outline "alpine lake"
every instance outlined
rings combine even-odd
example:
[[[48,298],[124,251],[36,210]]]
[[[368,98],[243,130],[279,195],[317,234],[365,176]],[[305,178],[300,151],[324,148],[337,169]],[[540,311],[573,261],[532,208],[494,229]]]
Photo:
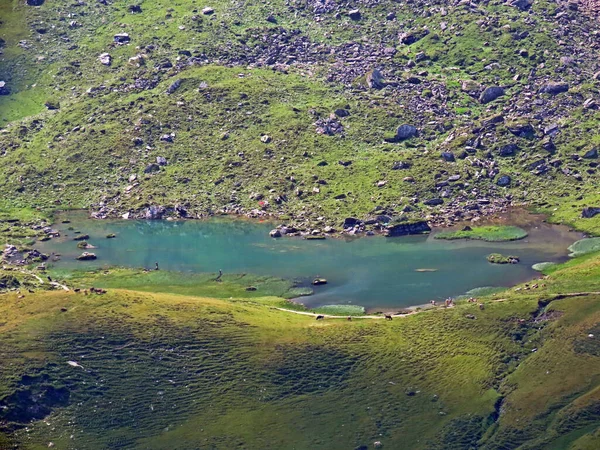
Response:
[[[274,227],[273,223],[219,217],[205,220],[160,221],[132,220],[92,220],[83,212],[62,213],[53,228],[60,231],[60,237],[35,244],[40,251],[53,254],[55,267],[66,269],[80,269],[116,266],[154,269],[157,262],[161,270],[187,273],[190,277],[203,273],[245,273],[279,277],[290,280],[312,294],[295,300],[310,308],[328,305],[359,305],[370,311],[403,308],[466,294],[479,287],[506,287],[526,281],[540,275],[530,266],[540,262],[561,262],[568,259],[567,247],[582,236],[566,227],[548,224],[540,217],[517,211],[499,219],[500,223],[522,226],[528,233],[527,238],[505,242],[488,242],[476,240],[449,240],[435,239],[438,229],[429,234],[398,237],[368,236],[314,240],[297,237],[270,238],[269,231]],[[74,238],[85,235],[97,259],[92,261],[80,261],[76,259],[82,252]],[[519,264],[491,264],[485,258],[492,253],[519,256]],[[314,278],[326,278],[327,284],[312,286]]]

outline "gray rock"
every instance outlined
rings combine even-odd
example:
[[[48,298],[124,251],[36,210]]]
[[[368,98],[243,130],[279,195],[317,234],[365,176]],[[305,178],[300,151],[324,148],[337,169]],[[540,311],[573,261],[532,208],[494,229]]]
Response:
[[[519,9],[522,11],[526,11],[527,10],[532,6],[533,2],[533,0],[511,0],[510,5]]]
[[[558,82],[556,83],[548,83],[542,86],[540,90],[540,93],[544,93],[554,95],[556,95],[560,93],[567,92],[569,89],[569,84],[565,82]]]
[[[518,137],[530,137],[534,135],[535,131],[533,127],[530,123],[516,123],[507,125],[508,131]]]
[[[182,81],[181,79],[177,79],[169,86],[166,92],[169,94],[171,94],[175,92],[181,85]]]
[[[10,93],[10,89],[6,86],[6,82],[4,81],[0,81],[0,95],[9,95]]]
[[[394,162],[393,167],[392,165],[392,170],[402,170],[409,169],[411,166],[412,165],[408,162],[401,161],[397,162]]]
[[[369,88],[376,89],[381,89],[385,87],[385,82],[382,74],[378,69],[374,69],[366,74],[366,81]]]
[[[597,215],[600,214],[600,207],[587,207],[582,210],[582,218],[592,218]]]
[[[362,222],[358,219],[353,217],[348,217],[344,219],[343,226],[345,228],[353,227],[356,225],[361,223]]]
[[[502,146],[499,150],[499,155],[505,157],[509,156],[513,156],[517,153],[516,152],[520,150],[519,146],[516,144],[513,143]]]
[[[101,64],[108,66],[112,65],[111,64],[112,58],[110,54],[106,53],[102,53],[98,58]]]
[[[212,7],[208,7],[208,6],[202,9],[202,14],[207,15],[212,15],[214,13],[214,9]]]
[[[162,219],[165,213],[165,208],[161,206],[153,206],[155,205],[148,207],[145,212],[145,219],[150,220],[158,220]]]
[[[416,221],[418,222],[395,223],[397,224],[388,225],[385,230],[385,237],[392,237],[409,235],[430,233],[431,229],[426,221]]]
[[[439,198],[434,198],[426,200],[422,203],[428,206],[436,206],[441,205],[444,203],[443,199]]]
[[[361,15],[360,10],[356,9],[348,11],[348,15],[351,19],[356,21],[361,19]]]
[[[165,157],[159,156],[155,158],[158,165],[162,166],[166,166],[167,165],[167,161]]]
[[[274,229],[269,232],[270,237],[274,238],[278,238],[282,237],[282,235],[279,229]]]
[[[451,152],[443,152],[442,151],[441,156],[446,162],[453,162],[455,161],[455,157],[453,153]]]
[[[480,96],[479,100],[482,104],[486,104],[495,100],[505,94],[504,88],[497,86],[490,86],[485,89]]]
[[[496,184],[501,187],[508,186],[511,184],[511,177],[507,175],[502,175],[504,176],[499,177]]]
[[[397,129],[396,134],[396,139],[400,140],[404,140],[412,138],[416,136],[417,136],[418,132],[417,128],[412,125],[407,124],[403,124]]]
[[[598,158],[598,150],[597,148],[593,148],[585,153],[583,156],[583,158],[588,159],[594,159]]]
[[[144,169],[144,173],[148,174],[149,173],[157,172],[160,170],[160,166],[158,164],[152,163],[151,163]]]
[[[131,39],[129,35],[126,33],[119,33],[114,35],[114,42],[118,44],[124,44],[129,43]]]

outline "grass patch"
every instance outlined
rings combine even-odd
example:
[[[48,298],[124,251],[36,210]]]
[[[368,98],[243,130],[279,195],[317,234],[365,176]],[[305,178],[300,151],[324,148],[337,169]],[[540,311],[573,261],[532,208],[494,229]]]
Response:
[[[514,226],[483,226],[481,227],[474,227],[469,230],[451,231],[443,232],[439,233],[434,236],[435,239],[444,239],[449,240],[464,239],[481,240],[491,242],[498,242],[518,240],[527,237],[527,232],[522,228]]]
[[[595,252],[600,251],[600,238],[586,238],[578,241],[574,243],[567,249],[571,252],[569,256],[574,257],[580,256]]]

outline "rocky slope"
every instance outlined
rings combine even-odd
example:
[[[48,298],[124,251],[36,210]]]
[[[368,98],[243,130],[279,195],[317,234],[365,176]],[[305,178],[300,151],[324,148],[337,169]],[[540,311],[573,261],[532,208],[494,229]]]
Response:
[[[364,223],[353,231],[381,227],[391,218],[425,218],[433,225],[486,217],[510,205],[523,204],[556,214],[557,218],[592,232],[600,230],[597,217],[582,217],[583,208],[600,206],[597,189],[600,107],[600,30],[592,12],[594,4],[545,1],[427,2],[360,1],[352,5],[332,0],[273,1],[268,4],[220,2],[80,2],[30,0],[27,4],[2,1],[2,49],[0,115],[5,127],[0,135],[0,184],[9,207],[87,207],[98,216],[158,217],[175,216],[195,217],[222,211],[258,216],[268,214],[300,229],[341,228],[345,217],[355,217]]]

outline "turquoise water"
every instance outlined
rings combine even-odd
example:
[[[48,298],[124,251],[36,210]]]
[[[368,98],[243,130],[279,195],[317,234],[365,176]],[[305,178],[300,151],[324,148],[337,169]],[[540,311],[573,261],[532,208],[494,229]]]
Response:
[[[273,239],[267,235],[273,224],[229,219],[214,219],[206,221],[160,221],[90,220],[79,214],[69,214],[70,223],[56,225],[63,236],[38,245],[42,251],[61,253],[60,267],[94,267],[110,265],[153,268],[157,261],[161,269],[194,273],[205,272],[250,273],[283,277],[308,285],[314,277],[325,277],[328,285],[314,287],[315,294],[299,300],[310,307],[332,304],[358,304],[371,309],[415,305],[462,294],[473,288],[483,286],[508,286],[540,275],[530,267],[540,261],[559,261],[566,258],[567,247],[579,237],[562,227],[541,224],[528,230],[530,235],[527,239],[508,243],[487,243],[476,241],[452,241],[436,240],[431,236],[412,236],[393,238],[377,236],[357,238],[351,240],[333,239],[313,241],[296,238]],[[98,261],[76,262],[75,257],[81,253],[73,239],[76,235],[68,226],[90,236],[89,243],[98,247],[90,251],[97,254]],[[521,263],[516,265],[496,265],[486,262],[486,256],[494,251],[521,257]],[[106,239],[108,233],[116,233],[116,239]],[[435,269],[418,273],[417,269]]]

